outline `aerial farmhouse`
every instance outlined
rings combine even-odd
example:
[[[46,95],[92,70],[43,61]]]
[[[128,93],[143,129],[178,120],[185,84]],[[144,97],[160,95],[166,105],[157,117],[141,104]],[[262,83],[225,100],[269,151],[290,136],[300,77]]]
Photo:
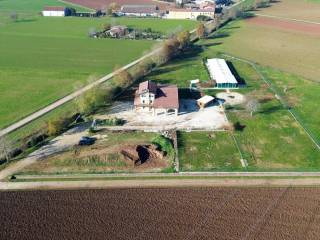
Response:
[[[238,88],[239,86],[238,82],[235,77],[230,70],[225,60],[223,59],[214,58],[212,59],[207,59],[206,65],[211,78],[215,83],[215,87],[218,88],[226,89],[233,88]]]
[[[111,29],[106,32],[109,33],[112,38],[119,38],[124,36],[129,33],[128,28],[129,27],[118,25],[119,26],[114,26],[110,28]]]
[[[63,17],[65,16],[65,8],[61,6],[48,6],[44,7],[44,8],[42,12],[42,15],[48,17],[48,16]]]
[[[178,89],[176,85],[171,85],[159,86],[155,83],[151,81],[146,81],[139,84],[139,87],[135,94],[134,105],[136,112],[144,112],[151,113],[155,116],[157,115],[164,114],[168,115],[171,114],[178,115],[179,105]]]

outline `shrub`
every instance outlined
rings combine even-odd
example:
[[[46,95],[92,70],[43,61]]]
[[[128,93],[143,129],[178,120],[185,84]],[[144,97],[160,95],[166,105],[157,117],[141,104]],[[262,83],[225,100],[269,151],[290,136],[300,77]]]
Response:
[[[153,139],[152,142],[154,144],[158,146],[160,150],[165,152],[168,156],[174,156],[174,150],[173,145],[171,140],[161,135],[159,135]]]
[[[133,82],[133,78],[131,74],[126,70],[121,70],[115,77],[116,82],[117,86],[123,87],[127,87],[128,86]]]
[[[50,120],[48,121],[47,126],[47,132],[49,136],[55,136],[61,133],[62,133],[62,131],[66,129],[66,127],[70,124],[70,120],[66,118],[61,117],[61,118]]]
[[[208,21],[212,19],[208,16],[203,15],[199,15],[197,18],[197,21]]]
[[[99,107],[105,104],[107,99],[109,101],[110,96],[106,97],[108,93],[109,95],[113,92],[110,90],[103,89],[96,87],[88,91],[81,96],[79,98],[77,102],[80,113],[81,112],[85,114],[90,114],[97,110],[98,108]]]

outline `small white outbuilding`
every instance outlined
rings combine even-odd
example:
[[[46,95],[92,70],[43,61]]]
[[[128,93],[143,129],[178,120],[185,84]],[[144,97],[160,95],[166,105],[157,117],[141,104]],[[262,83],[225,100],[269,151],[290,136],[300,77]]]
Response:
[[[58,17],[64,17],[65,15],[65,8],[61,6],[48,6],[44,7],[44,8],[42,12],[42,15],[47,17],[51,16]]]
[[[207,95],[204,96],[197,100],[197,103],[200,109],[203,109],[204,108],[214,100],[215,98],[211,96]]]

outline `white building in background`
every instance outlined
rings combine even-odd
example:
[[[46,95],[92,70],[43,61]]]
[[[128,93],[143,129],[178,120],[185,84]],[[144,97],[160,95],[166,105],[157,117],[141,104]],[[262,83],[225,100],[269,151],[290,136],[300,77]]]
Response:
[[[168,14],[166,16],[167,19],[189,19],[196,20],[199,15],[200,17],[200,15],[209,17],[213,19],[215,14],[215,10],[213,9],[171,9],[173,10],[169,10]]]
[[[225,88],[223,89],[232,88],[238,88],[238,82],[235,77],[232,73],[229,67],[224,59],[221,59],[215,58],[213,59],[208,59],[206,63],[211,79],[215,81],[215,87],[218,88]]]
[[[42,12],[42,15],[47,17],[51,16],[58,17],[64,17],[65,15],[65,7],[57,6],[48,6],[44,7],[44,8]]]

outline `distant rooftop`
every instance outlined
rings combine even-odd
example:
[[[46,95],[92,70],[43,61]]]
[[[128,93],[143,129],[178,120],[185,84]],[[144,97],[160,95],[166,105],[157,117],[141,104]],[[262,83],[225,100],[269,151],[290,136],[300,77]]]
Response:
[[[45,6],[44,9],[44,11],[64,11],[65,9],[65,7],[61,6]]]
[[[153,13],[157,11],[158,11],[158,7],[155,5],[124,5],[121,7],[121,11],[127,13]]]

